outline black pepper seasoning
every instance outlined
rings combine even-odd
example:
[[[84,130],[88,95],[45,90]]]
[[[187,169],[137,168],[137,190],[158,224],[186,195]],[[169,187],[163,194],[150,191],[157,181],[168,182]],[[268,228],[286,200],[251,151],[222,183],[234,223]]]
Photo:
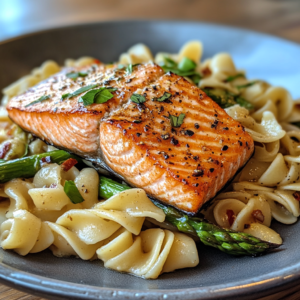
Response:
[[[178,140],[173,137],[171,138],[171,142],[173,145],[177,145],[178,144]]]
[[[193,136],[194,134],[195,133],[191,130],[184,130],[184,134],[188,136]]]

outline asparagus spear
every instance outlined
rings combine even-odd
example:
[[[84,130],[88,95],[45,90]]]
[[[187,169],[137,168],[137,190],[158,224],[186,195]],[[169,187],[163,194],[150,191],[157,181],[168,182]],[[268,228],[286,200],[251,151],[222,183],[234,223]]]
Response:
[[[174,208],[162,204],[154,201],[154,204],[163,210],[166,215],[166,221],[175,226],[179,231],[192,234],[197,234],[201,242],[206,245],[214,247],[226,253],[233,255],[249,255],[254,256],[261,254],[277,247],[279,247],[279,245],[263,241],[249,234],[244,233],[222,228],[207,221],[200,218],[196,218],[190,217],[183,213],[178,211]],[[102,176],[100,176],[99,196],[107,199],[113,195],[129,188],[129,187]]]
[[[55,163],[59,163],[59,164],[72,157],[78,160],[82,160],[65,151],[61,150],[51,151],[51,152],[34,155],[18,159],[6,161],[0,163],[0,183],[4,183],[9,181],[15,178],[29,178],[34,176],[38,171],[41,168],[40,163],[40,159],[50,156],[51,158],[51,162]]]

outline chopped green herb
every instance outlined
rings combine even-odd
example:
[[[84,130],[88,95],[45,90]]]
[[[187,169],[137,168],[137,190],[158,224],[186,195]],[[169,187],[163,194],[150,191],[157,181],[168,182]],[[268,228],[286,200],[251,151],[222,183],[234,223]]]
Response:
[[[82,93],[99,86],[99,84],[91,84],[93,85],[88,85],[81,88],[80,88],[72,93],[62,95],[62,99],[70,98],[80,95]]]
[[[236,103],[243,107],[244,107],[249,110],[253,110],[254,108],[254,106],[249,102],[242,97],[238,96],[236,97],[235,98]]]
[[[164,56],[164,60],[166,64],[166,67],[171,68],[177,68],[177,63],[173,60],[170,58],[166,56]]]
[[[102,90],[97,94],[96,93],[95,99],[95,103],[99,104],[104,103],[111,99],[112,97],[113,99],[113,95],[110,91],[112,90],[106,88]]]
[[[126,67],[125,71],[126,69],[126,74],[128,75],[132,73],[133,69],[133,68],[132,64],[130,64]]]
[[[235,86],[237,87],[237,89],[241,89],[249,87],[255,84],[256,83],[258,82],[256,81],[252,81],[254,82],[250,82],[246,84],[242,85]]]
[[[117,68],[120,70],[125,69],[123,68],[127,68],[122,64],[118,64]]]
[[[185,114],[181,113],[177,118],[177,116],[169,115],[170,120],[172,127],[180,127],[182,124],[185,117]]]
[[[162,102],[168,99],[173,95],[167,92],[164,92],[163,96],[162,96],[158,98],[153,98],[154,101]]]
[[[83,102],[84,106],[87,106],[92,104],[95,103],[99,104],[104,103],[113,98],[113,94],[110,93],[117,90],[116,88],[112,88],[100,87],[102,88],[92,90],[88,92],[79,99],[79,102]]]
[[[79,102],[83,102],[84,106],[86,106],[90,105],[94,103],[94,100],[96,95],[99,91],[101,89],[94,89],[96,90],[92,90],[88,92],[79,99]]]
[[[300,122],[295,122],[291,123],[291,124],[300,128]]]
[[[0,160],[0,164],[6,162],[5,160],[1,159]]]
[[[62,95],[62,99],[65,99],[69,97],[70,93],[67,93]]]
[[[146,100],[146,98],[142,95],[134,93],[131,97],[130,100],[134,102],[134,103],[141,104],[145,102]]]
[[[189,77],[198,87],[201,78],[203,78],[199,75],[201,74],[193,74],[195,75],[190,75]]]
[[[43,96],[42,96],[36,100],[26,105],[25,107],[28,107],[37,103],[39,103],[49,99],[50,97],[50,95],[45,95]]]
[[[222,89],[214,88],[216,89],[204,88],[203,91],[214,101],[223,108],[227,108],[236,104],[234,97],[234,94]]]
[[[195,62],[190,59],[186,57],[183,57],[181,61],[180,61],[178,65],[178,69],[182,71],[191,71],[195,69],[197,65],[196,64]]]
[[[69,198],[70,200],[73,204],[77,204],[83,202],[84,200],[75,184],[72,180],[68,180],[70,181],[65,181],[64,190],[64,191]]]
[[[244,77],[246,76],[242,73],[238,73],[238,74],[231,76],[227,77],[225,80],[225,82],[229,82],[233,81],[238,78],[243,77]]]
[[[168,57],[164,57],[164,62],[159,65],[163,68],[164,72],[171,72],[180,76],[188,77],[196,84],[198,84],[201,78],[201,75],[197,72],[195,71],[196,65],[196,63],[189,59],[190,58],[184,57],[177,65],[177,63]]]
[[[66,76],[67,77],[72,79],[75,80],[79,77],[85,77],[89,74],[85,72],[69,72],[71,73],[67,73]]]
[[[203,91],[214,101],[223,108],[227,108],[232,106],[236,104],[238,104],[243,107],[248,108],[246,109],[251,110],[254,108],[253,105],[246,100],[238,94],[235,94],[223,89],[217,88],[204,88]]]
[[[139,120],[135,120],[132,122],[137,123],[141,123],[143,121]]]

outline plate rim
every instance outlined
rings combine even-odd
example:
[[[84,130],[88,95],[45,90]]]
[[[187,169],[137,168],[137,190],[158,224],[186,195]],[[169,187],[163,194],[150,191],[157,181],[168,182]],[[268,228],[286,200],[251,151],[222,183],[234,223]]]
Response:
[[[239,286],[235,283],[227,283],[206,287],[202,287],[182,289],[168,289],[164,290],[160,289],[142,290],[123,289],[100,287],[63,281],[26,272],[2,263],[0,261],[0,282],[15,288],[39,295],[42,295],[67,298],[71,297],[78,299],[122,299],[126,298],[133,299],[142,299],[146,300],[159,299],[229,299],[237,296],[241,299],[250,299],[249,294],[252,299],[269,295],[271,290],[274,293],[282,291],[294,285],[298,281],[300,281],[300,262],[295,265],[276,271],[238,282]],[[49,32],[53,32],[68,29],[91,26],[128,23],[161,24],[168,24],[203,25],[213,28],[225,28],[232,31],[258,35],[262,37],[274,39],[280,42],[287,43],[300,48],[300,43],[293,41],[267,33],[257,31],[218,23],[180,20],[176,19],[165,20],[161,19],[148,19],[144,20],[138,19],[125,19],[123,20],[113,20],[72,24],[61,26],[54,26],[42,30],[30,32],[0,41],[0,47],[8,43]],[[64,285],[69,286],[64,290],[60,290]],[[72,290],[77,292],[70,294]]]
[[[126,289],[110,288],[70,282],[46,277],[26,272],[0,262],[0,282],[9,286],[40,296],[53,296],[60,299],[90,299],[113,299],[117,300],[130,299],[156,300],[157,299],[179,299],[183,300],[192,299],[205,299],[209,300],[216,299],[234,299],[247,300],[270,295],[270,291],[275,294],[294,286],[296,281],[300,281],[300,262],[292,268],[299,270],[293,274],[290,273],[290,267],[280,270],[262,275],[255,278],[240,281],[238,286],[234,283],[228,283],[206,287],[202,287],[182,289],[158,289],[144,290]],[[268,278],[269,274],[273,278]],[[0,251],[8,251],[2,249]]]

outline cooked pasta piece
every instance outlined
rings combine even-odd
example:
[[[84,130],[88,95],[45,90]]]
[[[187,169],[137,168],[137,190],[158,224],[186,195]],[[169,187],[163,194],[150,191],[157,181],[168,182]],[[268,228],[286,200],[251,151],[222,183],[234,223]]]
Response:
[[[76,256],[87,261],[98,257],[104,261],[106,267],[130,273],[145,278],[156,278],[163,272],[167,272],[181,268],[194,266],[198,264],[198,255],[194,240],[189,237],[161,229],[153,229],[141,232],[142,226],[146,217],[150,217],[159,222],[163,222],[165,217],[163,211],[152,203],[142,189],[131,189],[120,193],[105,201],[98,202],[98,193],[99,177],[95,169],[87,168],[79,171],[74,167],[67,171],[57,164],[47,164],[33,177],[33,182],[16,179],[3,185],[0,190],[1,195],[8,198],[0,208],[1,220],[1,239],[0,244],[3,249],[11,249],[22,255],[39,252],[49,248],[57,257]],[[84,200],[82,204],[72,204],[64,191],[64,184],[66,180],[73,180]]]
[[[178,233],[172,233],[171,231],[156,228],[143,231],[135,239],[130,232],[125,230],[118,231],[115,235],[113,239],[109,239],[104,245],[97,250],[97,254],[98,258],[104,261],[105,267],[117,270],[123,272],[127,272],[140,277],[154,279],[164,272],[170,272],[177,269],[196,266],[199,262],[197,251],[194,240],[188,236]]]

